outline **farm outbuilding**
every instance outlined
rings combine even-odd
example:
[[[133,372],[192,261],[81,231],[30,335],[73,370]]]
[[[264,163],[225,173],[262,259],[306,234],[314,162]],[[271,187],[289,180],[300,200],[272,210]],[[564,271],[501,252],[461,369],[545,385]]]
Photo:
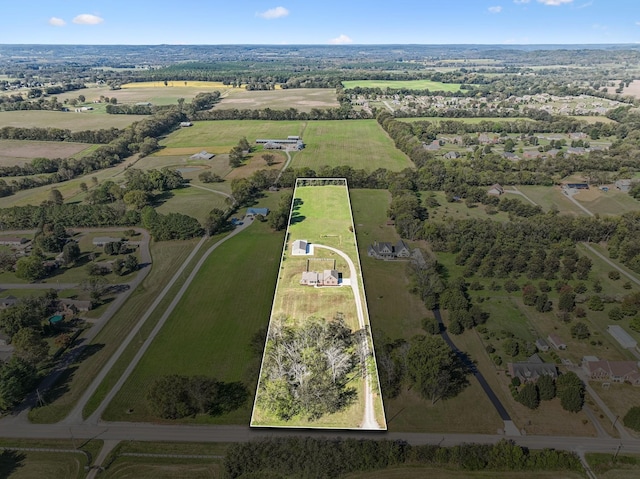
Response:
[[[202,160],[210,160],[216,155],[207,152],[206,150],[202,150],[201,152],[195,154],[190,157],[191,159]]]
[[[607,330],[622,347],[626,349],[632,349],[637,348],[637,341],[626,332],[621,326],[615,325],[609,325]]]
[[[310,246],[306,240],[295,240],[292,245],[292,249],[291,254],[294,255],[307,255],[309,251],[309,246]]]

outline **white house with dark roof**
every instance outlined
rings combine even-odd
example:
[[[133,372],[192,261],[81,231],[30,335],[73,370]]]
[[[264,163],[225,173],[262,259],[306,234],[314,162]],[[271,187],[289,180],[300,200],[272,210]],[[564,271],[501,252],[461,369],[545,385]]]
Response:
[[[295,256],[308,255],[310,248],[310,244],[305,240],[298,239],[294,241],[292,245],[291,254]]]

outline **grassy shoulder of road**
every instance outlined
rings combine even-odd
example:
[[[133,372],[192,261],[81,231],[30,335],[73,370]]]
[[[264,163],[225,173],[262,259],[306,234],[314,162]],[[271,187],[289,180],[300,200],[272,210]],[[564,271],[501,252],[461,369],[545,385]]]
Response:
[[[538,471],[532,472],[526,471],[473,471],[449,469],[438,467],[408,466],[354,473],[343,476],[343,479],[421,479],[425,478],[434,479],[547,479],[581,479],[585,477],[581,474],[576,472],[556,471]]]
[[[130,421],[159,421],[148,410],[145,397],[148,385],[158,377],[171,374],[215,376],[219,381],[244,383],[251,395],[256,385],[260,358],[255,358],[249,347],[250,341],[259,330],[267,326],[269,310],[273,296],[274,284],[283,237],[281,232],[273,233],[266,223],[256,222],[245,231],[222,245],[210,256],[152,344],[129,378],[104,413],[104,419]],[[176,285],[147,323],[138,342],[134,341],[109,373],[84,410],[85,417],[94,411],[122,374],[181,285]],[[181,423],[205,423],[248,424],[251,407],[248,401],[230,414],[214,417],[205,415],[183,419]],[[270,194],[260,200],[260,205],[274,209],[282,192]],[[203,254],[219,238],[210,240],[202,249]],[[184,272],[185,279],[191,270]]]
[[[224,479],[222,459],[205,459],[170,457],[150,457],[128,456],[119,456],[112,461],[100,477],[106,479],[125,478],[148,479]]]
[[[5,449],[0,456],[0,476],[14,479],[26,479],[47,477],[56,478],[84,478],[86,473],[85,469],[97,456],[103,444],[102,440],[91,440],[83,442],[77,439],[72,439],[71,434],[68,440],[61,440],[0,439],[0,449]],[[11,448],[30,448],[60,450],[65,450],[64,452],[48,451],[16,451]],[[77,453],[67,452],[76,449]]]
[[[623,454],[615,456],[613,454],[597,453],[587,453],[585,456],[589,465],[598,478],[603,479],[635,479],[640,476],[640,456]]]
[[[363,120],[337,121],[328,120],[309,122],[304,132],[305,149],[297,153],[292,165],[296,167],[308,167],[316,170],[322,166],[349,166],[355,169],[364,169],[370,171],[380,168],[385,168],[392,171],[400,171],[406,168],[413,168],[414,164],[406,155],[396,148],[393,141],[375,120]]]
[[[188,241],[152,242],[151,251],[153,261],[152,270],[125,303],[109,321],[98,335],[74,364],[69,365],[55,386],[47,394],[45,405],[31,410],[29,416],[31,421],[37,423],[53,423],[62,420],[71,410],[86,388],[115,351],[136,323],[137,319],[143,314],[170,279],[173,273],[186,258],[199,240]]]

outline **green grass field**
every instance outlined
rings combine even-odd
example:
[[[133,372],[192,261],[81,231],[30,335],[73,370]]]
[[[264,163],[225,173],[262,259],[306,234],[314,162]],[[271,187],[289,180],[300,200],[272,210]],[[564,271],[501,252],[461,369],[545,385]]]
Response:
[[[227,121],[207,121],[195,122],[192,127],[178,130],[159,143],[166,148],[165,154],[186,154],[182,151],[172,153],[173,149],[197,149],[197,151],[204,149],[214,154],[228,153],[232,147],[236,146],[240,138],[246,137],[250,144],[254,144],[255,140],[259,138],[285,138],[290,135],[302,136],[306,123],[299,121],[270,121],[248,120],[231,120]]]
[[[564,214],[569,214],[575,216],[581,216],[587,214],[577,206],[561,191],[560,187],[534,186],[529,186],[521,185],[516,188],[523,193],[546,211],[548,211],[553,208]],[[519,198],[515,195],[509,195],[508,198]],[[520,197],[521,200],[526,201],[524,198]]]
[[[343,81],[342,83],[345,89],[352,89],[357,87],[366,88],[377,88],[384,89],[388,88],[393,89],[404,89],[423,90],[438,91],[455,92],[460,90],[460,84],[436,82],[428,80],[400,80],[396,81],[390,80],[355,80],[351,81]]]
[[[210,257],[152,345],[125,385],[105,412],[105,420],[158,420],[148,413],[145,398],[146,389],[154,378],[171,373],[191,375],[202,374],[215,377],[222,381],[244,381],[251,392],[257,380],[258,362],[249,349],[250,340],[257,331],[267,326],[269,310],[273,295],[282,242],[282,233],[273,233],[266,224],[257,222],[246,231],[224,244]],[[250,400],[240,408],[225,416],[218,417],[200,416],[183,420],[187,422],[248,424],[251,407]],[[127,409],[133,409],[133,414],[127,414]]]
[[[182,213],[194,217],[202,222],[206,219],[209,213],[213,208],[226,209],[225,197],[199,188],[191,187],[187,187],[172,191],[172,196],[159,206],[157,208],[158,213],[164,214],[173,213]]]
[[[6,111],[0,112],[0,125],[27,128],[46,128],[54,126],[57,128],[68,129],[72,131],[95,130],[113,128],[124,128],[128,126],[132,123],[147,117],[138,115],[111,115],[103,114],[97,111],[80,113],[70,112],[44,111],[26,111]]]
[[[333,167],[345,165],[357,169],[372,171],[378,168],[384,168],[394,171],[415,167],[406,155],[396,148],[393,142],[375,120],[353,120],[351,121],[321,121],[309,122],[304,132],[303,139],[306,145],[304,150],[296,154],[293,163],[293,167],[308,167],[315,169],[325,165]]]

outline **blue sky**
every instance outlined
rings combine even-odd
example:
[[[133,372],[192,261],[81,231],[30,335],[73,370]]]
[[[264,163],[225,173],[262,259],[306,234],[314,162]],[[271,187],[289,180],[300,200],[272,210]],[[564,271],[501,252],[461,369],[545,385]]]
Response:
[[[640,0],[397,0],[376,2],[371,0],[154,0],[28,0],[3,0],[0,10],[0,43],[91,44],[350,44],[511,44],[640,43]]]

